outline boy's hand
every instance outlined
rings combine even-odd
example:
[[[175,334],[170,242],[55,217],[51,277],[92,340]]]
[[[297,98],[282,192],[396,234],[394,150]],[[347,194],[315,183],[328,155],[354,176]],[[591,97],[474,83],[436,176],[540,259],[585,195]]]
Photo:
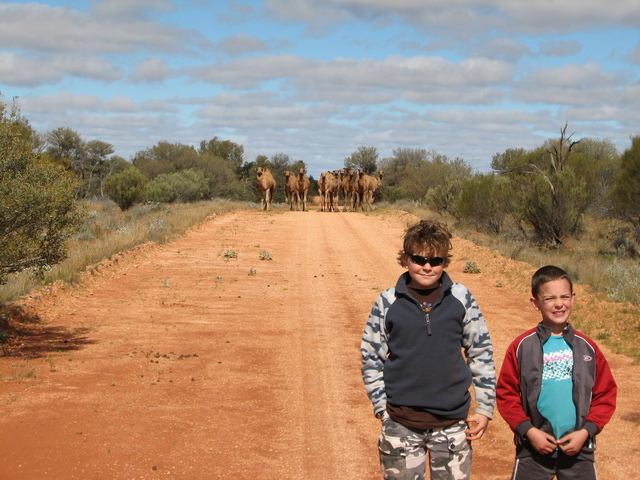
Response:
[[[490,419],[482,414],[475,413],[466,419],[469,428],[465,431],[466,435],[466,439],[469,441],[476,440],[480,439],[483,435],[488,425]]]
[[[548,454],[553,452],[558,446],[555,437],[542,431],[542,430],[533,427],[526,432],[526,436],[531,444],[538,453],[544,454]]]
[[[580,452],[581,449],[587,439],[589,435],[586,429],[582,429],[577,431],[569,433],[558,440],[558,446],[566,455],[573,456]]]

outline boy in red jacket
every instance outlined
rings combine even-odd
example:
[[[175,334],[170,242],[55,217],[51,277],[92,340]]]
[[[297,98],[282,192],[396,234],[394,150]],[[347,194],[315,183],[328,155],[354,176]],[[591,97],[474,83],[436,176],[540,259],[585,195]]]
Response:
[[[497,405],[500,413],[515,433],[516,457],[512,480],[551,480],[556,476],[558,480],[597,480],[594,462],[595,436],[611,418],[615,409],[617,387],[604,356],[595,343],[574,329],[568,321],[575,298],[571,279],[565,271],[555,266],[544,266],[533,275],[531,289],[531,305],[541,313],[542,319],[538,326],[517,337],[508,348],[497,384]]]

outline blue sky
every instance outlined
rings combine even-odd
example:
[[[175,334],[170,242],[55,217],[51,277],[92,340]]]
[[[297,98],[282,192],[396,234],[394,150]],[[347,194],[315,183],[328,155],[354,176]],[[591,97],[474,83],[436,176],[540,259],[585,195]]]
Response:
[[[621,152],[630,146],[630,135],[640,135],[640,8],[635,0],[478,0],[274,0],[254,1],[78,0],[38,2],[0,2],[0,91],[6,103],[16,96],[23,114],[40,133],[59,127],[70,127],[87,140],[99,139],[114,145],[115,153],[127,159],[162,140],[195,145],[215,137],[243,144],[248,162],[258,155],[288,154],[294,161],[303,159],[312,175],[342,167],[345,159],[360,146],[376,146],[381,158],[390,156],[395,148],[425,148],[453,158],[460,157],[480,171],[489,171],[492,156],[509,148],[536,148],[548,138],[557,138],[566,121],[574,140],[585,137],[611,140]]]

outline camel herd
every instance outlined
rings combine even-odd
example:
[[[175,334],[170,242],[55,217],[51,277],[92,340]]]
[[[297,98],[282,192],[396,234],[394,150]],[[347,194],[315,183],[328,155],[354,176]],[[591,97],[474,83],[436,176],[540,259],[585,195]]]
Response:
[[[302,201],[302,211],[306,211],[307,198],[310,182],[307,176],[306,176],[304,168],[300,168],[297,176],[292,172],[288,170],[285,171],[285,199],[286,203],[290,204],[290,210],[294,209],[293,204],[295,198],[296,210],[300,210],[299,205]]]
[[[338,211],[340,195],[343,199],[343,212],[350,208],[356,212],[358,209],[371,211],[375,193],[382,187],[384,172],[379,170],[377,178],[365,173],[361,167],[356,175],[355,170],[346,170],[342,169],[331,172],[322,172],[318,184],[318,189],[320,196],[320,207],[321,211]]]
[[[359,209],[371,211],[375,193],[381,188],[384,174],[379,170],[377,178],[366,173],[360,168],[357,174],[352,170],[339,169],[332,172],[322,172],[318,181],[318,189],[320,197],[320,211],[338,211],[340,195],[343,199],[343,212],[350,208],[355,212]],[[294,210],[294,200],[296,210],[300,210],[300,203],[302,203],[302,211],[307,210],[307,196],[310,183],[304,168],[300,168],[297,176],[289,170],[285,171],[285,183],[284,190],[286,202],[290,205],[290,210]],[[276,182],[268,167],[257,167],[257,185],[260,196],[260,206],[262,210],[270,210],[276,186]]]
[[[296,210],[300,210],[300,203],[302,203],[302,209],[304,212],[307,208],[307,198],[310,182],[305,172],[305,168],[300,168],[299,173],[296,175],[289,170],[285,171],[285,185],[284,189],[286,201],[290,205],[290,209],[294,210],[294,202],[295,200]],[[276,187],[276,181],[268,167],[256,167],[257,181],[257,188],[260,195],[260,206],[261,210],[270,210]]]

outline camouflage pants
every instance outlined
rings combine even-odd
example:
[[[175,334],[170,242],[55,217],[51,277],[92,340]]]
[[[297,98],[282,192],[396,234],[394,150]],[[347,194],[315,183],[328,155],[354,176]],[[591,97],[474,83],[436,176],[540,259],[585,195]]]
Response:
[[[421,431],[407,428],[391,419],[385,412],[382,424],[382,432],[378,443],[383,479],[388,480],[424,480],[426,472],[427,453],[429,454],[430,480],[466,480],[470,478],[472,455],[471,445],[466,439],[465,431],[467,427],[466,422],[462,421],[452,426],[442,430],[429,430]]]

